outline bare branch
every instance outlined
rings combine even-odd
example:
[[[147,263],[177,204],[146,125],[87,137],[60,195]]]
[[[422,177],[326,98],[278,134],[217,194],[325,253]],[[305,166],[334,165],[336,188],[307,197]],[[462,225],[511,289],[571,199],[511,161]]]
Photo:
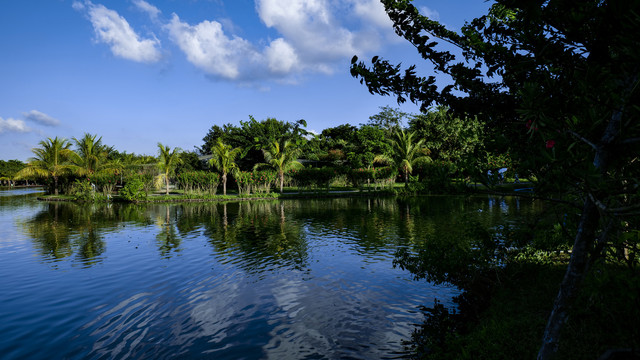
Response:
[[[599,200],[594,197],[592,193],[587,194],[591,200],[595,203],[598,208],[607,213],[615,215],[629,214],[631,211],[640,210],[640,204],[637,204],[615,208],[611,208],[607,206]]]
[[[572,130],[567,130],[567,134],[568,133],[573,136],[582,141],[588,145],[595,150],[597,150],[597,146],[592,142]]]
[[[640,142],[640,137],[635,137],[637,138],[632,138],[626,139],[621,141],[621,144],[626,145]]]

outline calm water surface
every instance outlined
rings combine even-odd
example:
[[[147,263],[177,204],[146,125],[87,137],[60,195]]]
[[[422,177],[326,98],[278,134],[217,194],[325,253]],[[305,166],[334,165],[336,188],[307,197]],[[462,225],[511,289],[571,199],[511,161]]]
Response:
[[[422,316],[417,306],[433,304],[434,297],[449,305],[458,291],[452,287],[413,281],[409,273],[392,267],[395,250],[424,241],[425,235],[451,230],[463,218],[478,217],[488,222],[506,221],[524,205],[512,199],[445,197],[422,198],[404,201],[391,198],[364,199],[288,200],[280,202],[262,202],[160,205],[86,205],[38,202],[36,190],[0,190],[0,353],[3,359],[209,358],[214,359],[362,359],[396,358],[402,355],[403,345]]]

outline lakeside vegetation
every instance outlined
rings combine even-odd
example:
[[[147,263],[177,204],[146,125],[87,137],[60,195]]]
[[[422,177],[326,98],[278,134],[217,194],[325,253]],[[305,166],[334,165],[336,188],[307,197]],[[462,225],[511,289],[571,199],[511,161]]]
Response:
[[[273,119],[241,121],[239,126],[228,124],[211,128],[196,151],[185,151],[159,143],[157,156],[129,154],[102,143],[102,138],[94,134],[86,134],[80,139],[49,138],[41,141],[26,165],[16,160],[0,169],[5,184],[18,181],[43,185],[50,195],[62,195],[80,201],[110,201],[115,198],[134,202],[144,200],[156,190],[163,189],[166,196],[185,198],[215,198],[219,190],[226,196],[228,188],[240,197],[283,192],[286,187],[294,192],[342,189],[395,192],[407,194],[448,192],[455,188],[461,191],[472,181],[490,185],[497,181],[484,175],[488,171],[495,173],[502,167],[515,171],[508,157],[496,155],[505,149],[487,149],[482,140],[482,124],[476,119],[453,119],[443,107],[421,115],[406,114],[389,107],[385,107],[359,127],[346,124],[324,130],[318,136],[307,132],[304,120],[293,123]],[[439,129],[437,124],[445,120],[451,120],[446,130]],[[451,134],[450,140],[437,136],[436,131]],[[404,183],[404,187],[397,187],[395,183]]]
[[[450,76],[455,86],[438,89],[434,77],[419,77],[412,66],[406,70],[374,56],[369,66],[354,56],[351,71],[373,93],[396,96],[399,103],[409,100],[421,105],[423,113],[413,116],[387,106],[360,126],[346,124],[324,130],[318,135],[308,133],[304,119],[291,124],[271,118],[212,127],[196,152],[186,152],[160,144],[158,158],[122,153],[101,143],[97,135],[86,134],[82,139],[45,139],[34,151],[35,157],[16,172],[16,161],[2,175],[4,179],[42,183],[52,195],[62,194],[79,201],[111,201],[116,193],[122,200],[136,202],[148,200],[156,189],[164,188],[165,196],[153,195],[158,200],[195,198],[270,197],[336,188],[382,191],[399,195],[467,192],[478,189],[503,191],[498,169],[507,168],[506,178],[527,178],[536,197],[546,199],[552,206],[542,215],[533,216],[512,232],[491,232],[476,224],[460,224],[460,232],[449,238],[429,238],[397,253],[395,265],[413,273],[417,279],[456,285],[466,291],[456,299],[458,309],[447,309],[437,303],[425,310],[428,319],[409,345],[416,358],[471,358],[475,359],[520,358],[596,358],[610,349],[625,349],[627,357],[637,356],[640,345],[640,122],[639,49],[633,35],[639,32],[640,4],[620,1],[585,1],[578,4],[497,1],[486,16],[471,22],[460,35],[421,15],[410,1],[383,1],[398,33],[414,44],[422,57],[433,63],[436,70]],[[432,41],[438,38],[460,47],[471,63],[459,64],[449,52],[436,49]]]
[[[640,31],[640,3],[617,0],[572,2],[508,1],[499,0],[491,4],[487,14],[469,22],[458,32],[424,15],[408,0],[381,0],[397,34],[412,44],[429,67],[449,80],[449,86],[438,86],[435,76],[421,76],[414,65],[405,68],[376,56],[367,62],[352,58],[351,74],[373,94],[395,96],[398,102],[412,101],[426,111],[435,104],[448,107],[450,113],[458,117],[478,116],[490,133],[485,142],[506,143],[518,170],[535,177],[535,194],[559,205],[553,221],[528,236],[524,235],[516,248],[515,262],[545,257],[541,250],[559,251],[564,247],[570,250],[569,259],[545,262],[541,271],[558,264],[565,268],[555,299],[541,314],[547,324],[521,338],[525,344],[530,336],[538,339],[537,359],[568,358],[597,358],[609,348],[625,348],[625,353],[608,355],[638,358],[638,287],[640,271],[640,120],[640,48],[630,34]],[[410,270],[419,278],[433,279],[439,272],[429,261],[438,262],[423,251],[400,258],[398,264]],[[595,305],[610,292],[626,300],[605,310],[610,317],[585,327],[573,327],[586,314],[596,320],[603,309]],[[512,348],[498,347],[483,356],[470,352],[470,342],[448,347],[462,352],[460,358],[512,358]],[[624,268],[621,282],[609,289],[592,285],[591,279],[600,277],[617,267]],[[545,232],[556,232],[564,244],[536,243],[535,238]],[[495,339],[486,334],[480,337],[488,350]],[[590,352],[587,356],[574,346],[587,343]],[[457,326],[454,337],[443,340],[452,342],[466,330]],[[509,321],[494,317],[487,320],[506,325]],[[456,326],[444,320],[444,333]],[[500,290],[505,286],[499,279],[491,282]],[[534,358],[535,346],[522,357]],[[511,307],[504,301],[496,300],[506,310]],[[514,262],[513,258],[504,265],[506,270]],[[509,334],[523,333],[512,327]],[[562,351],[569,343],[575,348]],[[633,318],[634,322],[626,322],[625,316]],[[433,356],[442,358],[446,351]],[[571,344],[570,337],[580,341]]]

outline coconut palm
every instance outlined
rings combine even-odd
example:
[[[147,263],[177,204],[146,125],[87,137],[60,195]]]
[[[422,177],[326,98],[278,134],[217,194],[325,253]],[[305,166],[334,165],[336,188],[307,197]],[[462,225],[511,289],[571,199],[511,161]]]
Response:
[[[169,181],[170,175],[172,175],[176,167],[181,161],[180,155],[181,149],[177,147],[171,150],[171,148],[160,143],[158,143],[159,154],[158,159],[157,166],[163,172],[160,176],[164,177],[166,188],[166,194],[169,195]]]
[[[60,176],[71,173],[76,167],[69,161],[77,155],[70,149],[71,144],[67,139],[55,137],[54,139],[49,138],[39,142],[40,147],[31,150],[36,155],[28,160],[27,166],[16,174],[16,178],[24,178],[34,176],[39,176],[49,178],[53,178],[54,184],[53,186],[55,195],[58,195],[58,180]]]
[[[412,131],[406,132],[401,129],[394,133],[395,137],[391,139],[392,151],[392,155],[377,155],[374,161],[385,161],[394,163],[402,171],[406,187],[408,184],[409,174],[411,174],[413,170],[413,165],[420,160],[431,160],[425,153],[429,151],[424,146],[425,139],[421,139],[417,141],[414,140],[416,133]]]
[[[270,143],[267,149],[263,149],[263,153],[266,164],[267,164],[277,171],[280,182],[280,193],[283,193],[284,177],[285,171],[298,167],[302,167],[303,166],[297,159],[301,153],[301,149],[295,146],[295,144],[288,140],[284,141],[281,145],[277,140]]]
[[[108,167],[107,158],[109,148],[102,144],[102,137],[97,138],[97,135],[93,135],[85,133],[82,139],[72,138],[76,145],[76,152],[77,156],[74,157],[73,162],[77,167],[76,172],[80,175],[88,175],[96,173],[106,169]]]
[[[218,138],[211,149],[212,153],[212,157],[209,161],[209,164],[214,167],[220,172],[223,186],[223,195],[226,195],[226,185],[228,173],[237,170],[238,166],[235,162],[237,157],[242,157],[242,149],[238,147],[233,149],[232,146],[223,143],[221,138]]]

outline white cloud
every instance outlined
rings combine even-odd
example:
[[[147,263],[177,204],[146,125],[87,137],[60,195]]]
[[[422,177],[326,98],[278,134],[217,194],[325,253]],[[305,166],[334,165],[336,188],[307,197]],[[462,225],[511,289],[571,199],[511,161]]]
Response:
[[[172,19],[166,26],[171,38],[187,56],[188,61],[209,74],[228,79],[237,79],[242,78],[241,70],[252,68],[262,60],[262,55],[246,40],[236,36],[229,37],[224,33],[221,23],[214,21],[204,21],[194,26],[181,21],[177,14],[173,14]]]
[[[351,56],[356,52],[358,47],[354,41],[356,37],[352,32],[338,24],[334,19],[329,2],[322,0],[257,0],[256,4],[258,13],[261,19],[267,27],[275,28],[298,53],[302,61],[307,65],[322,64]]]
[[[267,78],[288,79],[304,71],[332,73],[334,64],[358,54],[379,48],[385,33],[392,33],[392,26],[381,4],[376,0],[350,0],[346,2],[337,2],[329,0],[256,0],[256,11],[265,25],[278,31],[281,36],[273,40],[262,41],[268,45],[259,48],[244,38],[224,32],[231,28],[223,25],[223,21],[206,20],[194,25],[183,22],[177,14],[173,14],[171,20],[163,27],[168,31],[170,39],[184,52],[188,61],[209,75],[223,79],[247,81]],[[350,17],[351,22],[360,22],[362,29],[352,30],[342,25],[346,17]],[[345,14],[355,11],[356,17]]]
[[[427,17],[432,20],[436,21],[440,21],[440,17],[439,13],[435,10],[433,10],[425,6],[420,6],[422,7],[419,7],[420,14]]]
[[[28,112],[23,114],[26,120],[29,120],[43,125],[50,126],[56,126],[60,125],[60,121],[48,115],[36,110],[32,110]]]
[[[265,50],[265,54],[267,59],[269,68],[272,72],[285,74],[295,70],[298,64],[298,57],[294,48],[282,38],[278,38],[272,42]]]
[[[388,16],[386,12],[382,3],[378,0],[355,0],[354,7],[355,14],[366,20],[370,21],[373,24],[378,27],[386,29],[392,29],[393,23]]]
[[[157,20],[159,15],[160,15],[161,11],[156,7],[143,0],[134,0],[134,5],[140,9],[141,10],[147,13],[152,20]]]
[[[100,4],[96,5],[88,1],[83,4],[76,2],[72,3],[75,10],[86,10],[99,42],[105,43],[109,45],[113,54],[120,57],[138,62],[149,63],[158,62],[161,58],[161,54],[159,50],[160,45],[160,41],[154,37],[145,39],[141,38],[131,27],[125,18],[121,16],[115,11],[109,9]]]
[[[295,69],[331,73],[335,63],[351,58],[355,53],[360,55],[379,49],[384,41],[398,37],[393,34],[393,27],[385,12],[381,3],[377,0],[353,0],[343,1],[321,0],[256,0],[256,7],[259,17],[267,27],[276,29],[295,52],[299,65]]]
[[[242,29],[237,29],[231,19],[223,18],[190,24],[174,13],[169,20],[161,18],[161,10],[145,0],[131,0],[135,6],[149,15],[155,25],[161,25],[165,35],[184,53],[188,61],[208,75],[216,78],[249,83],[268,78],[291,82],[299,74],[315,72],[333,73],[336,64],[346,61],[356,54],[362,56],[379,49],[384,43],[397,41],[392,25],[379,0],[255,0],[255,9],[265,26],[280,33],[274,37],[250,41],[236,34],[242,33]],[[154,36],[144,39],[138,35],[124,18],[114,11],[86,0],[73,2],[73,8],[87,13],[94,27],[98,41],[109,44],[113,53],[117,56],[140,62],[154,62],[160,60],[160,41]]]
[[[26,124],[24,120],[18,120],[11,118],[5,120],[0,116],[0,133],[7,132],[17,132],[26,133],[32,131]]]
[[[80,11],[85,9],[85,5],[82,3],[78,1],[74,1],[72,4],[72,8],[78,11]]]

